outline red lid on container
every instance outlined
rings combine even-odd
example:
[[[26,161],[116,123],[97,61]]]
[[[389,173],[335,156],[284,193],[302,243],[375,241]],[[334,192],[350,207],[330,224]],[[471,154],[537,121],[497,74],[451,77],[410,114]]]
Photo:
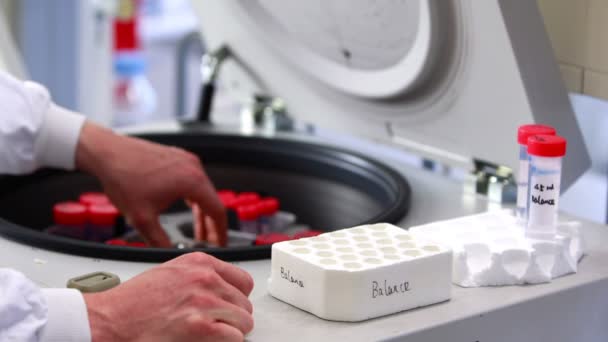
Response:
[[[260,199],[259,195],[255,193],[245,192],[247,193],[242,193],[236,196],[236,198],[232,199],[228,199],[227,204],[226,202],[225,206],[231,209],[235,209],[242,206],[253,205],[258,203]]]
[[[133,247],[137,247],[141,248],[143,247],[147,247],[147,244],[144,242],[135,241],[133,242],[127,242],[127,246]]]
[[[89,212],[89,220],[91,224],[102,226],[114,226],[116,220],[120,214],[116,207],[111,204],[94,204],[89,206],[88,210]]]
[[[259,217],[259,213],[257,205],[245,205],[243,206],[238,206],[236,210],[238,218],[241,220],[249,221],[250,220],[255,220]]]
[[[313,230],[307,230],[309,231],[304,231],[297,233],[293,235],[293,239],[307,238],[317,236],[323,233],[324,232]]]
[[[236,210],[236,209],[239,205],[239,203],[238,198],[225,198],[224,197],[225,201],[220,197],[220,201],[221,199],[223,203],[226,208],[229,209]]]
[[[222,203],[225,207],[230,207],[230,203],[234,202],[236,198],[236,194],[234,192],[227,190],[222,190],[217,192],[219,198]]]
[[[225,196],[232,197],[236,197],[236,193],[235,192],[231,190],[222,189],[217,191],[218,196]]]
[[[518,128],[518,132],[517,137],[518,143],[522,145],[526,145],[529,137],[533,135],[556,135],[556,130],[552,127],[546,125],[538,124],[531,124],[529,125],[523,125]]]
[[[104,193],[98,192],[85,192],[87,193],[82,193],[79,198],[79,202],[82,204],[86,205],[101,204],[107,204],[111,203],[109,199]]]
[[[279,209],[280,204],[279,203],[278,199],[273,197],[267,197],[269,198],[264,198],[257,204],[260,215],[274,215]]]
[[[126,241],[122,239],[111,239],[104,242],[106,243],[104,244],[111,245],[125,246],[128,244],[127,241]]]
[[[243,202],[241,203],[244,204],[252,204],[259,201],[260,199],[260,195],[254,192],[243,192],[238,194],[237,199],[238,199]]]
[[[528,148],[528,154],[531,155],[545,157],[563,157],[566,153],[566,149],[567,143],[566,139],[560,136],[552,135],[536,135],[528,138],[527,144]]]
[[[80,203],[74,202],[61,202],[54,205],[53,209],[54,223],[60,225],[82,225],[86,223],[88,217],[87,210],[86,206]]]
[[[261,234],[257,236],[255,241],[255,245],[268,245],[279,242],[286,241],[290,240],[290,237],[288,235],[280,233],[269,233],[265,234]]]

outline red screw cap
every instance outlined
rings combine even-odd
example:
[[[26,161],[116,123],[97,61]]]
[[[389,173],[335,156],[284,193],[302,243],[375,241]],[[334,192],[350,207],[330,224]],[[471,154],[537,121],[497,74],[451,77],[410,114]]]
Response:
[[[240,220],[246,221],[255,220],[259,217],[259,213],[257,205],[247,205],[243,206],[240,206],[236,208],[237,215]]]
[[[126,241],[122,239],[111,239],[106,241],[105,240],[105,244],[110,245],[125,246],[128,244],[127,241]]]
[[[240,206],[241,205],[248,205],[255,204],[260,201],[260,197],[259,194],[252,192],[243,192],[239,194],[238,193],[237,200]]]
[[[233,191],[227,190],[218,190],[217,193],[220,200],[225,207],[228,207],[228,203],[232,201],[237,197],[235,193]]]
[[[528,138],[527,144],[528,148],[528,154],[531,155],[545,157],[563,157],[566,153],[567,142],[566,139],[560,136],[548,135],[536,135]]]
[[[289,235],[278,233],[269,233],[267,234],[262,234],[257,236],[255,241],[255,245],[270,245],[274,243],[291,240],[290,239]]]
[[[244,206],[253,205],[258,203],[260,199],[260,195],[253,193],[242,193],[233,198],[226,198],[226,202],[224,204],[226,208],[235,210],[239,207]]]
[[[89,212],[89,219],[92,224],[102,226],[114,226],[118,217],[120,214],[116,207],[111,204],[94,204],[89,206],[88,210]]]
[[[279,209],[280,205],[278,199],[272,197],[268,197],[263,199],[257,204],[260,215],[268,215],[266,216],[274,215]]]
[[[62,225],[84,225],[86,222],[88,217],[87,212],[87,208],[83,204],[75,202],[61,202],[54,205],[53,209],[53,213],[55,224]]]
[[[235,192],[231,190],[222,189],[217,191],[218,196],[223,196],[236,197],[236,193]]]
[[[98,192],[85,192],[87,193],[82,193],[79,198],[79,202],[82,204],[86,205],[101,204],[107,204],[111,203],[109,199],[105,194]]]
[[[530,136],[537,135],[556,135],[556,130],[552,127],[546,125],[536,124],[531,124],[529,125],[523,125],[518,128],[518,133],[517,137],[518,143],[522,145],[526,145]]]

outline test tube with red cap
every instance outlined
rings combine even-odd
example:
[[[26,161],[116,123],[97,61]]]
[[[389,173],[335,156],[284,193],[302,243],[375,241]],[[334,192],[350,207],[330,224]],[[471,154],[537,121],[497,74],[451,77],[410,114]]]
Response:
[[[255,204],[260,201],[260,195],[254,192],[240,192],[236,197],[237,204],[238,206],[249,205]]]
[[[555,238],[557,229],[558,211],[558,204],[560,192],[561,178],[562,160],[566,153],[567,140],[562,137],[553,135],[536,135],[528,138],[527,145],[530,158],[529,185],[528,210],[528,220],[526,228],[526,236],[537,239],[551,239]]]
[[[529,174],[529,159],[527,142],[529,137],[535,135],[556,135],[556,130],[552,127],[539,124],[531,124],[527,125],[523,125],[518,128],[517,139],[519,146],[519,166],[517,184],[517,217],[524,226],[527,219],[528,182]]]
[[[75,202],[61,202],[54,205],[53,210],[53,216],[55,225],[47,230],[48,233],[77,239],[86,239],[86,225],[88,218],[87,208],[83,204]]]
[[[276,230],[277,227],[276,216],[279,210],[280,205],[278,199],[272,197],[262,198],[258,204],[259,215],[259,229],[262,234],[268,233]]]
[[[79,202],[84,205],[88,206],[96,204],[107,204],[111,203],[109,198],[104,193],[98,192],[84,192],[86,193],[82,193],[79,197]]]
[[[108,240],[114,236],[114,228],[120,214],[116,207],[109,203],[104,204],[93,204],[88,207],[89,217],[89,223],[87,231],[87,238],[88,240],[100,242]]]
[[[236,211],[239,219],[240,227],[240,231],[256,234],[259,232],[258,225],[258,220],[259,214],[258,207],[255,203],[251,205],[247,205],[239,206]]]

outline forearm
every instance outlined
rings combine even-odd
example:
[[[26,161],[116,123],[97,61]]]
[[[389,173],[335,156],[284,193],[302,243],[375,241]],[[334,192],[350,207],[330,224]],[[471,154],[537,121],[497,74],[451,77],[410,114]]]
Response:
[[[97,176],[103,173],[107,164],[115,159],[114,155],[121,152],[113,149],[111,144],[112,140],[121,139],[125,138],[114,133],[109,129],[90,123],[86,123],[83,127],[79,138],[75,153],[75,165],[77,169],[88,173]]]
[[[114,327],[110,323],[114,317],[111,312],[105,312],[108,307],[107,303],[104,303],[103,294],[93,293],[83,295],[87,308],[87,312],[91,333],[91,342],[110,341],[117,341],[121,340],[118,334],[114,331]]]

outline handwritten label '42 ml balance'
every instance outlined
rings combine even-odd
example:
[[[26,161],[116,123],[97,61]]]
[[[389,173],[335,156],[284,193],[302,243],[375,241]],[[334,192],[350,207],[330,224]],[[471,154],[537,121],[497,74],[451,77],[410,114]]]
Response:
[[[554,195],[550,193],[548,198],[542,196],[544,192],[553,192],[555,188],[554,184],[547,185],[539,184],[535,184],[533,188],[535,190],[531,196],[531,203],[539,205],[549,205],[554,206],[555,202]],[[535,192],[538,195],[534,195]]]

